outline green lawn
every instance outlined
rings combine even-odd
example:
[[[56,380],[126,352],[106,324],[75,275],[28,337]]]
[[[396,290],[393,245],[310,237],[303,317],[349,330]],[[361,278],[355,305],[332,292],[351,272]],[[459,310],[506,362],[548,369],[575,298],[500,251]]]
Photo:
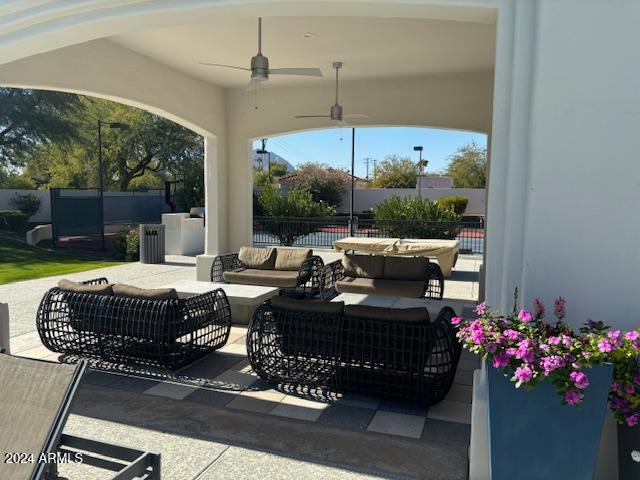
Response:
[[[0,285],[21,280],[25,280],[85,271],[103,267],[121,264],[121,262],[111,261],[88,256],[69,255],[32,247],[13,241],[0,238]]]

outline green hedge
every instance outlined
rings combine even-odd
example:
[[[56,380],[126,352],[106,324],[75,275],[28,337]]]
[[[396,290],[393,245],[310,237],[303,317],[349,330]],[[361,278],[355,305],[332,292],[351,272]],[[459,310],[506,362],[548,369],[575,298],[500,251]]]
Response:
[[[450,196],[446,196],[441,198],[436,201],[437,205],[442,208],[450,208],[458,215],[462,215],[464,214],[468,204],[468,198],[458,195],[452,195]]]
[[[0,230],[18,232],[22,232],[26,230],[29,217],[24,213],[18,210],[0,210]]]
[[[133,229],[121,229],[116,235],[112,243],[112,252],[115,259],[131,262],[138,261],[139,259],[139,246],[140,242],[139,231],[136,227]]]

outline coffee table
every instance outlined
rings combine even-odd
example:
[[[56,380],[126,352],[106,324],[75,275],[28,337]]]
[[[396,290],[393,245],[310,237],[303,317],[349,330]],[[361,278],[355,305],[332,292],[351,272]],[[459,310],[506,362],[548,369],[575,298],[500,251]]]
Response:
[[[259,286],[211,282],[191,280],[179,280],[163,285],[162,288],[173,288],[177,291],[179,298],[186,298],[221,288],[225,291],[231,308],[232,323],[247,325],[249,322],[257,306],[273,297],[278,295],[280,289],[273,287]]]

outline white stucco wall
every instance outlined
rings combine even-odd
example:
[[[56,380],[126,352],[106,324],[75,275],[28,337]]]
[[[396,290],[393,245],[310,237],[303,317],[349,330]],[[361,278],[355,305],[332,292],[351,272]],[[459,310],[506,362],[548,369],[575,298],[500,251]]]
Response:
[[[17,195],[34,195],[41,200],[41,208],[36,214],[30,217],[29,221],[34,222],[41,222],[45,223],[51,221],[51,199],[49,190],[38,190],[16,189],[0,189],[0,210],[8,210],[16,208],[11,205],[11,200]]]

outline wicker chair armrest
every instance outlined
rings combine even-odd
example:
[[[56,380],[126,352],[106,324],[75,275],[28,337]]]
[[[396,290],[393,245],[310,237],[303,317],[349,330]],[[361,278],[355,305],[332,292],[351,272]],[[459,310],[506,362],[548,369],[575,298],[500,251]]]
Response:
[[[106,277],[100,277],[98,278],[92,279],[84,281],[78,282],[85,285],[92,285],[107,284],[109,283]]]
[[[442,299],[444,294],[444,276],[439,265],[433,262],[429,262],[426,275],[425,296],[429,298],[438,299]]]
[[[214,260],[211,269],[211,282],[224,282],[223,274],[224,272],[233,270],[243,267],[238,257],[238,252],[237,252],[218,255]]]
[[[342,279],[345,275],[343,266],[341,260],[336,260],[323,266],[320,275],[320,297],[323,299],[329,299],[335,296],[336,294],[335,286],[337,281]]]
[[[304,260],[301,265],[298,272],[298,283],[305,283],[313,277],[319,277],[323,267],[324,263],[321,257],[314,255]]]

